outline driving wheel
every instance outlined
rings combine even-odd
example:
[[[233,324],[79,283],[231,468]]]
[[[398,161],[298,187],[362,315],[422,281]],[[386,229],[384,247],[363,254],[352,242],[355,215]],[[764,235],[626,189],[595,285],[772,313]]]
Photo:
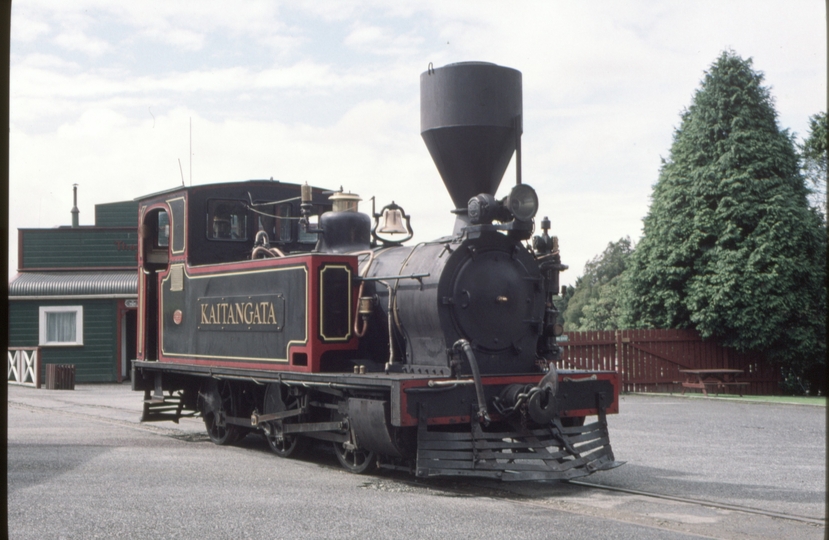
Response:
[[[334,442],[333,445],[335,453],[341,465],[351,473],[360,474],[370,471],[375,466],[375,452],[358,448],[354,449],[349,449],[350,443],[344,443]]]
[[[305,446],[307,439],[297,434],[284,434],[284,427],[299,418],[299,415],[281,420],[269,421],[269,429],[266,433],[266,438],[272,451],[279,457],[288,457]],[[302,404],[302,395],[291,395],[290,388],[282,384],[269,384],[266,390],[264,404],[264,414],[271,414],[279,412],[301,409]]]
[[[201,402],[201,410],[207,433],[211,441],[218,445],[229,445],[235,443],[245,434],[239,426],[225,423],[224,418],[228,416],[232,416],[235,409],[235,398],[234,389],[229,381],[223,380],[210,379],[204,385],[199,394]]]

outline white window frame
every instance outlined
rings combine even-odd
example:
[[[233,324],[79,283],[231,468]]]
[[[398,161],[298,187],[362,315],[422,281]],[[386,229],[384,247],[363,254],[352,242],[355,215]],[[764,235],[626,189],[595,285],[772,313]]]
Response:
[[[39,346],[83,346],[83,306],[39,306]],[[75,319],[76,333],[75,340],[62,342],[47,341],[47,313],[64,313],[66,312],[73,312],[77,315]]]

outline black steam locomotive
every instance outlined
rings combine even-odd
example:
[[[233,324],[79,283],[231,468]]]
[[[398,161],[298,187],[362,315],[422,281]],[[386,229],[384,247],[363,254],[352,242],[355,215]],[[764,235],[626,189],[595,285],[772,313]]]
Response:
[[[376,466],[409,470],[422,477],[445,475],[487,477],[508,480],[574,478],[617,466],[609,443],[605,414],[618,412],[619,377],[615,372],[555,369],[561,353],[555,339],[561,332],[552,298],[559,293],[560,260],[557,239],[549,235],[550,220],[541,219],[541,234],[533,236],[538,200],[535,190],[521,182],[522,89],[519,71],[487,63],[458,63],[421,74],[421,133],[452,198],[456,220],[452,234],[434,241],[403,245],[413,236],[409,216],[394,202],[368,215],[357,211],[357,195],[274,181],[254,181],[185,187],[140,198],[138,359],[133,362],[133,389],[145,391],[144,421],[172,420],[200,414],[213,443],[230,445],[252,431],[264,435],[275,453],[286,458],[301,450],[309,440],[329,441],[343,467],[358,474]],[[494,195],[514,152],[518,180],[507,197],[499,201]],[[584,426],[586,416],[597,416],[597,421]]]

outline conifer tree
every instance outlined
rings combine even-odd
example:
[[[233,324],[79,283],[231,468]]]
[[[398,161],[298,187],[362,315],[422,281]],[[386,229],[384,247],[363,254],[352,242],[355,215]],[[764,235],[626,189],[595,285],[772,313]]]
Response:
[[[662,328],[696,328],[704,338],[714,338],[733,349],[763,351],[770,360],[782,362],[798,373],[811,362],[824,361],[826,302],[825,275],[825,225],[821,214],[808,204],[809,191],[800,170],[793,137],[778,127],[773,101],[760,73],[753,71],[751,59],[745,60],[727,50],[712,64],[675,132],[669,158],[663,162],[644,224],[644,233],[627,266],[622,303],[621,323],[627,327]]]
[[[827,171],[829,167],[829,126],[826,113],[822,112],[809,118],[809,133],[803,144],[799,145],[803,164],[803,171],[811,188],[813,205],[818,207],[826,217],[826,205]]]

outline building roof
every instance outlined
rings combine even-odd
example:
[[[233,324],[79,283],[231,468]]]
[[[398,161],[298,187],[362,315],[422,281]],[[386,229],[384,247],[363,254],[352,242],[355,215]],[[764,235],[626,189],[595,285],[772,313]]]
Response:
[[[98,227],[89,227],[41,229],[19,229],[18,271],[38,273],[57,271],[76,272],[137,271],[138,228],[134,225],[130,228]]]
[[[93,271],[71,272],[25,272],[18,275],[9,283],[9,300],[77,298],[137,298],[137,269],[129,271]]]

